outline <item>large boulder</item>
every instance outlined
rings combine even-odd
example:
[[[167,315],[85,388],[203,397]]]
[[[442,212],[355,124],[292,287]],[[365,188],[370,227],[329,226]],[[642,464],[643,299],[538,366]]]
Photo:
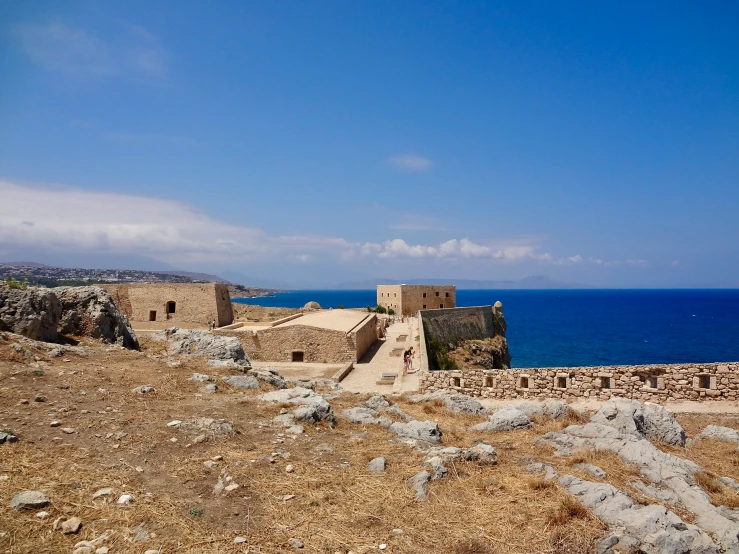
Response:
[[[446,409],[454,413],[485,414],[485,409],[479,401],[467,395],[451,392],[447,390],[440,390],[429,393],[419,394],[409,396],[408,400],[414,403],[427,402],[442,401]]]
[[[53,289],[61,304],[60,333],[78,336],[90,336],[112,344],[117,344],[127,348],[138,349],[139,345],[135,334],[125,314],[121,312],[108,292],[97,286],[84,286],[82,287],[60,287]]]
[[[617,429],[620,433],[650,440],[663,442],[676,446],[684,446],[686,438],[684,430],[664,407],[655,404],[647,403],[643,405],[639,401],[616,397],[604,403],[596,414],[592,416],[591,421]]]
[[[431,421],[422,421],[414,420],[407,423],[394,422],[389,428],[390,432],[403,439],[408,439],[430,443],[441,443],[442,433],[437,424]]]
[[[163,342],[168,342],[168,350],[169,354],[188,355],[206,358],[210,360],[232,360],[245,369],[251,367],[250,362],[246,356],[242,346],[237,338],[224,336],[213,335],[201,330],[183,329],[173,327],[152,335],[152,339]]]
[[[709,425],[701,431],[695,439],[712,439],[725,441],[739,443],[739,431],[728,427],[713,425]]]
[[[476,431],[484,431],[484,432],[517,430],[530,428],[533,424],[525,413],[509,405],[498,409],[490,416],[488,421],[472,426],[469,430]]]
[[[0,331],[6,331],[22,335],[35,340],[50,342],[57,341],[57,329],[62,309],[61,304],[55,294],[49,289],[30,288],[26,289],[16,289],[5,286],[0,286]]]

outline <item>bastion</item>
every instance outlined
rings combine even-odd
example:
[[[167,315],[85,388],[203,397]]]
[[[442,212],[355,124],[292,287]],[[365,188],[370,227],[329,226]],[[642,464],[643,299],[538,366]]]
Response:
[[[202,325],[215,320],[218,327],[229,325],[233,322],[233,310],[227,285],[217,283],[185,284],[151,283],[153,284],[105,284],[99,285],[109,292],[119,307],[131,321],[140,322],[168,321],[174,325],[180,323],[197,323]]]
[[[261,361],[284,362],[345,363],[358,361],[379,336],[380,332],[377,315],[361,311],[336,309],[338,310],[322,310],[296,314],[269,323],[257,324],[238,322],[213,332],[218,335],[231,336],[238,338],[250,359]]]

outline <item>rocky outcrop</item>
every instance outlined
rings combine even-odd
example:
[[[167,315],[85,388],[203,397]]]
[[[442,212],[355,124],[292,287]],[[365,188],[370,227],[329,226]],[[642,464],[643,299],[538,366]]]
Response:
[[[592,422],[612,427],[622,433],[667,443],[676,446],[684,446],[686,438],[684,431],[664,407],[655,404],[647,403],[643,405],[638,401],[622,398],[615,398],[603,404],[598,412],[591,418]]]
[[[335,416],[330,405],[325,398],[314,391],[303,387],[292,388],[273,391],[259,396],[259,400],[276,403],[297,405],[292,414],[292,418],[301,421],[311,423],[317,423],[321,421],[326,421],[332,427],[335,423]]]
[[[97,286],[85,286],[83,287],[60,287],[53,289],[61,304],[61,315],[59,331],[63,334],[78,336],[90,336],[108,343],[115,344],[133,349],[138,349],[139,345],[135,334],[125,314],[121,312],[108,292]]]
[[[564,402],[556,400],[550,400],[543,402],[525,401],[513,403],[508,405],[523,412],[529,417],[540,416],[548,416],[557,419],[566,415],[570,409],[568,405]]]
[[[739,443],[739,431],[728,427],[713,425],[709,425],[702,430],[696,438],[697,439],[711,439]]]
[[[443,402],[446,409],[454,413],[485,414],[485,409],[479,401],[467,395],[455,393],[445,390],[441,390],[428,393],[408,396],[408,400],[415,403],[424,402],[432,402],[438,400]]]
[[[635,488],[666,503],[682,507],[696,515],[695,525],[707,533],[712,534],[725,552],[739,553],[739,521],[735,515],[713,505],[709,496],[695,483],[694,474],[703,469],[693,462],[662,451],[645,439],[636,425],[644,411],[643,407],[619,402],[616,406],[618,413],[614,413],[614,406],[607,407],[602,415],[605,420],[615,425],[592,422],[582,425],[569,426],[561,431],[548,433],[536,441],[546,443],[555,447],[557,456],[567,456],[578,450],[590,450],[614,452],[624,461],[638,467],[643,478],[649,481],[649,485],[634,483]],[[642,552],[719,552],[713,545],[706,548],[702,538],[698,543],[684,543],[696,549],[668,550],[666,545],[673,544],[668,542],[652,544],[649,549],[642,547]],[[655,528],[659,541],[667,540],[672,529],[664,527],[661,532]],[[639,512],[639,519],[646,513],[655,518],[660,514],[662,520],[669,516],[665,513]],[[598,488],[598,498],[604,499],[610,492]],[[570,483],[562,483],[569,489]],[[600,518],[600,513],[594,510]]]
[[[585,481],[570,475],[565,475],[559,479],[560,484],[583,505],[588,508],[615,532],[600,544],[599,552],[641,552],[645,554],[718,554],[720,551],[707,534],[696,526],[683,522],[681,518],[662,506],[654,504],[644,506],[636,505],[628,495],[608,484]]]
[[[414,420],[407,423],[394,422],[389,428],[390,432],[403,439],[408,439],[414,441],[420,441],[424,443],[441,443],[442,433],[437,424],[430,421],[420,421]]]
[[[487,339],[467,341],[457,349],[461,354],[465,367],[476,367],[490,370],[495,369],[510,369],[511,358],[507,341],[504,334]]]
[[[198,330],[181,329],[176,326],[151,335],[153,340],[168,343],[168,350],[169,354],[188,355],[206,358],[210,360],[231,360],[237,363],[240,368],[247,369],[251,367],[250,362],[246,356],[242,346],[238,339],[234,337],[212,335],[204,331]]]
[[[58,336],[57,328],[59,323],[62,309],[61,304],[55,294],[50,289],[16,289],[5,286],[0,286],[0,331],[7,331],[25,336],[31,339],[50,342],[56,341]]]
[[[505,406],[498,409],[490,416],[488,421],[472,426],[469,430],[476,431],[492,432],[495,431],[509,431],[513,430],[526,429],[530,428],[533,424],[525,413],[511,406]]]

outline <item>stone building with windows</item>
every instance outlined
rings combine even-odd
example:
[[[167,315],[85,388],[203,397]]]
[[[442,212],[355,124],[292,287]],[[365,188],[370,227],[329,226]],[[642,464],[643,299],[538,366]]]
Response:
[[[364,311],[336,309],[295,314],[269,323],[238,322],[213,332],[218,335],[237,337],[251,360],[278,362],[344,363],[357,362],[377,339],[380,333],[377,315]]]
[[[149,284],[103,284],[99,285],[109,293],[119,307],[132,322],[159,322],[166,321],[176,325],[183,323],[197,323],[203,325],[215,319],[217,327],[230,325],[234,318],[230,296],[227,285],[218,283],[186,284],[153,283]]]
[[[456,307],[456,285],[410,285],[402,284],[400,285],[377,285],[377,305],[392,310],[397,314],[404,315],[411,315],[421,310],[430,309],[443,309]]]

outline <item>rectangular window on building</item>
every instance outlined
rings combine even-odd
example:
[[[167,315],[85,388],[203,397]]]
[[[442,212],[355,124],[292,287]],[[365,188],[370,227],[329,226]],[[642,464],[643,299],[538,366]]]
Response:
[[[427,309],[425,308],[427,307],[425,303],[423,306],[423,309]]]
[[[427,293],[423,293],[423,298],[426,298],[427,297]]]
[[[442,309],[444,308],[444,305],[443,304],[439,304],[439,308]]]
[[[711,387],[711,376],[709,375],[700,375],[699,378],[699,387],[705,389],[710,389]]]
[[[611,381],[610,377],[600,377],[600,382],[602,390],[603,389],[610,389],[611,387]]]
[[[435,296],[438,297],[439,296],[439,292],[435,292]]]
[[[449,293],[447,292],[446,291],[445,296],[448,298],[449,297]]]

